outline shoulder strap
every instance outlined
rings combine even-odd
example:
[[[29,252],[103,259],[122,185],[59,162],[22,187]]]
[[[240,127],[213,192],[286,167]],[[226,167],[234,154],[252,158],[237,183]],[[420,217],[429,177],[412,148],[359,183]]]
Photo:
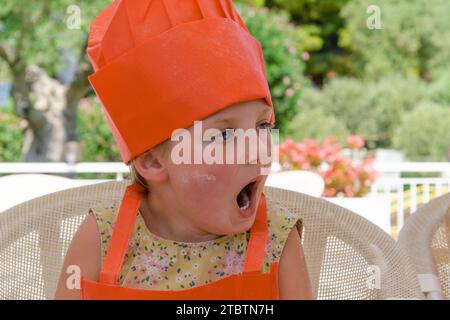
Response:
[[[261,193],[261,196],[254,224],[251,228],[249,241],[246,254],[243,270],[244,273],[256,271],[262,272],[261,271],[264,258],[266,245],[268,237],[268,227],[266,205],[266,199],[264,193]]]
[[[141,193],[146,189],[137,183],[127,186],[120,207],[113,231],[111,239],[109,244],[100,276],[100,282],[108,284],[118,284],[118,278],[123,262],[126,251],[128,247],[130,237],[134,226],[134,222],[141,202]]]

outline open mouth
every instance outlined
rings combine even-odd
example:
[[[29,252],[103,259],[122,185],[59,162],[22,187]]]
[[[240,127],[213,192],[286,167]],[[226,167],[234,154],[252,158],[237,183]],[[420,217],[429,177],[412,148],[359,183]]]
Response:
[[[236,201],[238,206],[241,211],[241,212],[250,211],[250,215],[252,213],[250,209],[254,207],[257,186],[258,184],[256,180],[254,180],[246,185],[244,188],[242,188],[238,195],[237,194]]]

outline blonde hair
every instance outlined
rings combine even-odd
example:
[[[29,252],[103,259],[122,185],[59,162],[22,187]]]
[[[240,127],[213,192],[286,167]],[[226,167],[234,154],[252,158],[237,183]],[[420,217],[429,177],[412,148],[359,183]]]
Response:
[[[135,166],[135,159],[134,159],[132,160],[131,160],[129,165],[130,171],[130,175],[131,183],[137,183],[143,186],[148,190],[149,188],[147,183],[144,178],[140,175]]]

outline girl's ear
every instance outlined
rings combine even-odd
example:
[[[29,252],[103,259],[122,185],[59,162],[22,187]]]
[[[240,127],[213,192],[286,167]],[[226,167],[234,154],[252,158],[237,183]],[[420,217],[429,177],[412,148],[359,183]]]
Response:
[[[151,150],[143,155],[136,158],[135,163],[135,168],[144,179],[150,182],[159,183],[163,182],[168,179],[168,175],[167,168],[163,165],[162,156],[153,150]]]

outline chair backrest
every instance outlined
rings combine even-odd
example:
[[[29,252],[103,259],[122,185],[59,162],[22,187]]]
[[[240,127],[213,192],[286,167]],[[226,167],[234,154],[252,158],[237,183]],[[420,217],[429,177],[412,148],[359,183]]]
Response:
[[[89,184],[98,183],[102,180],[71,179],[64,177],[47,174],[12,174],[0,177],[0,195],[2,195],[0,206],[0,212],[6,210],[24,202],[47,194],[63,190],[77,187]]]
[[[266,194],[277,201],[286,208],[303,219],[302,243],[315,296],[319,299],[424,299],[424,295],[420,291],[418,282],[414,275],[414,271],[406,255],[388,234],[372,223],[353,212],[323,199],[289,191],[272,188],[266,188]]]
[[[354,213],[322,199],[295,192],[265,186],[265,194],[302,218],[304,227],[302,237],[306,259],[316,297],[320,299],[358,299],[423,298],[417,281],[405,255],[400,251],[393,239],[377,227]],[[74,234],[90,208],[119,201],[129,181],[124,180],[90,185],[58,192],[25,202],[0,214],[0,299],[49,299],[53,298],[65,254]]]
[[[120,200],[128,182],[123,181],[118,182],[114,181],[74,188],[53,193],[30,200],[0,213],[0,299],[53,299],[65,254],[73,236],[90,209],[102,203],[110,203]]]
[[[298,192],[306,194],[313,196],[320,197],[323,193],[325,188],[325,184],[323,178],[318,174],[310,171],[296,170],[290,170],[270,174],[267,179],[265,185],[267,186],[289,190]]]
[[[400,231],[398,243],[401,245],[410,257],[414,267],[422,289],[429,299],[441,299],[445,297],[450,300],[450,193],[434,199],[418,208],[408,219],[406,223]]]

